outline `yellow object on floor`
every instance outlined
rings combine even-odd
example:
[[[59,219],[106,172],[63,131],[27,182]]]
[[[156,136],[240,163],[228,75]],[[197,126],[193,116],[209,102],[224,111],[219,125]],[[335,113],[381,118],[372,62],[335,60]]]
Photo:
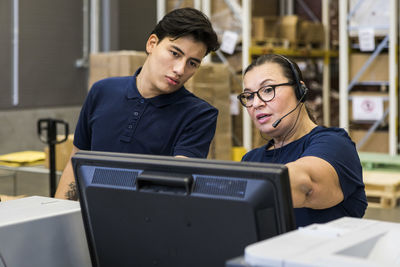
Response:
[[[22,195],[14,196],[4,195],[0,194],[0,202],[5,202],[11,200],[19,199],[22,198],[27,197],[26,195]]]
[[[20,151],[22,152],[17,152],[1,155],[0,156],[0,165],[10,166],[15,167],[22,166],[26,166],[39,165],[44,163],[45,157],[45,153],[41,151]]]
[[[233,147],[232,150],[232,160],[235,161],[241,161],[242,157],[247,153],[247,150],[243,147]]]

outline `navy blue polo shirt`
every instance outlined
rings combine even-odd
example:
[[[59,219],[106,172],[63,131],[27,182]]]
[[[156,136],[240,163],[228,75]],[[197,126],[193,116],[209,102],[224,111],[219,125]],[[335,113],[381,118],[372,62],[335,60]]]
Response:
[[[136,75],[140,72],[140,68],[134,76],[109,78],[96,82],[91,88],[82,108],[75,132],[74,145],[81,150],[86,150],[163,155],[173,156],[178,155],[190,157],[207,157],[210,143],[215,133],[218,110],[203,100],[197,97],[182,87],[175,92],[150,98],[143,98],[138,91],[136,84]]]
[[[344,197],[342,202],[331,208],[323,209],[298,208],[294,209],[297,226],[305,226],[314,223],[324,223],[344,216],[361,217],[365,214],[367,203],[362,175],[362,167],[354,144],[348,135],[346,131],[341,128],[329,128],[317,126],[307,135],[280,148],[272,150],[268,150],[271,144],[266,145],[248,152],[243,158],[242,161],[264,162],[285,164],[306,156],[314,156],[323,159],[331,164],[337,173]]]

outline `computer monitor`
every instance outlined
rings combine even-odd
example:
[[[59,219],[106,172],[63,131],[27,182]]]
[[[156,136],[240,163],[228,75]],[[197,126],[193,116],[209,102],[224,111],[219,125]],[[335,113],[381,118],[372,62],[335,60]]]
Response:
[[[78,189],[83,219],[93,266],[223,266],[227,260],[243,255],[246,245],[295,229],[295,224],[288,172],[284,165],[182,158],[149,155],[80,151],[72,159],[73,167]]]

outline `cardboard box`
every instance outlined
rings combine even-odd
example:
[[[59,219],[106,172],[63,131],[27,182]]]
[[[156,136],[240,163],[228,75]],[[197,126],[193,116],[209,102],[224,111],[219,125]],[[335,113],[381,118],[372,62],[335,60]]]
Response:
[[[219,63],[205,63],[207,64],[202,64],[200,67],[193,76],[188,82],[189,83],[191,82],[196,83],[205,83],[209,84],[218,83],[229,83],[230,75],[230,74],[227,68],[228,67],[223,64]]]
[[[74,134],[70,134],[65,142],[58,144],[55,145],[55,152],[56,170],[59,171],[63,171],[70,158],[70,155],[72,151],[73,145]],[[45,161],[45,167],[49,169],[49,148],[45,147],[44,151],[46,156]],[[57,139],[60,140],[64,137],[62,136],[57,136]]]
[[[299,39],[299,30],[300,20],[298,16],[296,15],[289,15],[285,16],[281,16],[278,26],[279,31],[278,36],[280,38],[285,39],[291,42],[292,43],[297,43]]]
[[[388,132],[386,131],[375,131],[364,144],[361,148],[358,149],[358,151],[367,152],[385,153],[389,153],[389,139]],[[365,130],[351,130],[350,132],[350,136],[354,143],[358,144],[363,138],[366,135],[367,131]]]
[[[114,51],[116,52],[96,53],[90,55],[89,76],[89,90],[95,82],[105,78],[111,77],[122,76],[128,76],[133,75],[136,70],[141,66],[142,66],[147,56],[145,52],[141,51]]]
[[[240,73],[241,76],[242,70],[242,52],[235,52],[234,54],[230,55],[227,54],[225,55],[228,62],[230,66],[234,71],[236,73]]]
[[[208,158],[212,159],[231,160],[232,136],[232,124],[230,112],[231,75],[226,65],[218,63],[209,63],[200,66],[200,67],[195,74],[185,85],[186,88],[200,98],[201,98],[208,102],[219,110],[216,132],[210,148],[210,150]]]
[[[366,70],[362,76],[360,77],[359,82],[364,82],[389,81],[389,63],[387,54],[380,54]],[[358,72],[369,58],[371,54],[357,53],[352,53],[350,56],[350,81],[356,76]]]
[[[252,0],[252,15],[253,17],[262,16],[277,16],[279,13],[279,1],[277,0]]]
[[[263,17],[253,17],[252,20],[252,36],[254,40],[263,40],[269,38],[276,38],[278,35],[278,24],[279,18],[276,16],[267,16]]]
[[[227,5],[224,0],[214,0],[209,2],[211,2],[211,10],[212,14],[217,14],[225,11],[230,10],[228,6]]]
[[[90,89],[95,82],[105,78],[110,77],[109,74],[109,55],[106,53],[98,53],[94,54],[90,54],[89,65],[89,76],[88,89]]]
[[[306,20],[300,22],[300,30],[299,28],[300,34],[300,40],[306,44],[318,44],[322,46],[324,43],[324,27],[322,23],[318,22],[314,22]]]

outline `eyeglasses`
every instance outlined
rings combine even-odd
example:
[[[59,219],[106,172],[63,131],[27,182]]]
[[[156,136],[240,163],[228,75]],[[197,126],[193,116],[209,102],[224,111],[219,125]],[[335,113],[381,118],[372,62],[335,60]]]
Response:
[[[263,102],[268,102],[274,99],[275,95],[275,88],[279,86],[291,85],[295,85],[294,84],[293,82],[289,83],[285,83],[274,85],[267,85],[262,87],[256,91],[254,92],[244,92],[238,95],[237,97],[241,104],[246,107],[251,107],[253,104],[254,100],[254,96],[256,93],[260,100],[265,101]]]

